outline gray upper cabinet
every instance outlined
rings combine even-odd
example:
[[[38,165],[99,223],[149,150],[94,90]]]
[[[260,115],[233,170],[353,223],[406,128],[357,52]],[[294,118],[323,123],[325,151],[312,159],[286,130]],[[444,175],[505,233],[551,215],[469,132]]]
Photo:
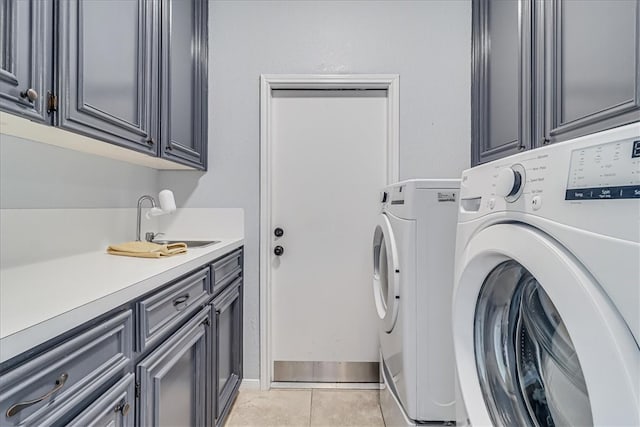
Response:
[[[530,95],[529,90],[531,79],[531,58],[532,42],[530,29],[531,15],[531,2],[527,0],[505,1],[501,0],[473,0],[472,89],[472,159],[473,165],[503,157],[531,147]]]
[[[505,157],[520,151],[593,133],[640,120],[640,0],[488,0],[473,0],[472,115],[472,165]]]
[[[51,121],[47,112],[47,92],[51,90],[52,78],[53,24],[52,0],[1,0],[0,5],[0,109],[27,117],[32,120],[43,122]]]
[[[60,4],[59,17],[60,30],[58,75],[59,95],[58,125],[63,128],[153,155],[157,155],[157,75],[157,56],[153,52],[157,42],[154,20],[156,2],[143,0],[114,1],[110,0],[62,0]]]
[[[161,0],[161,83],[160,100],[161,156],[176,161],[202,169],[206,169],[207,147],[207,73],[208,1],[204,0],[183,1],[179,0]]]
[[[545,93],[546,98],[545,143],[559,141],[625,124],[640,119],[640,0],[601,0],[555,1],[541,3],[545,19],[546,46]]]

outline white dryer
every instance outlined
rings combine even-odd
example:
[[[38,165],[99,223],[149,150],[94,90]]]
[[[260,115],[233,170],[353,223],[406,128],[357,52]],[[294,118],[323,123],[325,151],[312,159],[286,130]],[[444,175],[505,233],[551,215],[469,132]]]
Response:
[[[379,321],[382,389],[379,397],[386,426],[414,425],[418,422],[452,422],[455,417],[455,380],[451,331],[451,303],[457,206],[460,180],[409,180],[387,187],[382,194],[382,210],[373,241],[374,274],[373,289]]]
[[[640,123],[628,125],[491,162],[463,172],[456,249],[455,286],[453,300],[453,325],[456,363],[459,382],[458,425],[579,426],[640,426]]]

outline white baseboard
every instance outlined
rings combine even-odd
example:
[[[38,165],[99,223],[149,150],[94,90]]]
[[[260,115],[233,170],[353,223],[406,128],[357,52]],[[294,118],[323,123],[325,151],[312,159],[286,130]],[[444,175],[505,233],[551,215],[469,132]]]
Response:
[[[242,382],[240,386],[240,390],[260,390],[260,380],[258,379],[246,379],[246,378],[242,380]]]

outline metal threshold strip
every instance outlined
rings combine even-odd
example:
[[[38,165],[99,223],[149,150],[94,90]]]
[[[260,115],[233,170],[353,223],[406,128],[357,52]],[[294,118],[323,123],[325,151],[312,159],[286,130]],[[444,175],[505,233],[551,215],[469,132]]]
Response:
[[[309,361],[274,361],[274,368],[273,381],[278,382],[321,382],[340,383],[344,382],[351,383],[379,383],[379,362],[331,362]]]

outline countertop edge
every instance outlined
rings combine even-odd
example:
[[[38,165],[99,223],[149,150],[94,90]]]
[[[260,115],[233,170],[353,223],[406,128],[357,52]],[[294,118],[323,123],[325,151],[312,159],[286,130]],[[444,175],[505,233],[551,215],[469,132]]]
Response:
[[[199,256],[166,270],[160,272],[142,281],[136,282],[117,291],[82,305],[22,330],[0,338],[0,365],[23,353],[117,308],[161,286],[165,285],[198,268],[243,246],[244,238],[228,239],[224,245],[213,248]]]

